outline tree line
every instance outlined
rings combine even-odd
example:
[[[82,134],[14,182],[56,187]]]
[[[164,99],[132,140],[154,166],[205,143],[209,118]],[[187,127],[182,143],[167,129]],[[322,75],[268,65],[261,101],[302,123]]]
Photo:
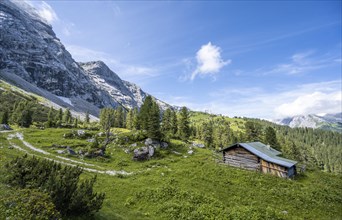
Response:
[[[103,130],[105,130],[108,138],[111,127],[126,128],[132,130],[140,130],[146,133],[147,136],[153,139],[160,140],[167,140],[171,138],[179,138],[185,141],[190,137],[191,133],[190,129],[189,112],[185,106],[178,112],[170,108],[167,109],[162,113],[157,103],[151,96],[147,96],[144,101],[140,109],[134,108],[127,111],[121,107],[115,108],[102,108],[100,114],[100,124]]]

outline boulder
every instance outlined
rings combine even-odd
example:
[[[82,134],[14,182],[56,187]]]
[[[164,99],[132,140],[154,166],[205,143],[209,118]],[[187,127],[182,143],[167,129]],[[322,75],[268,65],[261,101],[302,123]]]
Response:
[[[134,143],[129,146],[133,147],[137,147],[137,143]]]
[[[7,124],[0,124],[0,130],[12,130],[12,128]]]
[[[195,152],[193,150],[189,150],[188,153],[189,154],[191,155]]]
[[[64,154],[66,152],[63,150],[57,150],[56,152],[59,154]]]
[[[76,152],[68,146],[67,146],[66,150],[68,154],[72,155],[76,155]]]
[[[96,142],[95,141],[95,138],[90,138],[92,139],[87,139],[87,142],[92,143]]]
[[[104,152],[103,149],[100,149],[96,151],[92,154],[96,157],[99,156],[104,156]]]
[[[77,130],[77,135],[80,136],[84,136],[85,135],[85,131],[83,130]]]
[[[155,149],[153,146],[149,146],[148,149],[149,153],[149,157],[152,157],[154,155]]]
[[[193,147],[204,148],[205,146],[205,145],[201,143],[197,143],[193,142],[192,145]]]
[[[152,155],[153,157],[154,152],[154,148],[151,146],[147,147],[142,147],[134,150],[134,153],[133,160],[141,161],[149,159],[151,156]]]
[[[152,146],[156,149],[159,149],[161,146],[160,142],[152,139],[151,138],[147,138],[144,143],[145,143],[146,146]]]

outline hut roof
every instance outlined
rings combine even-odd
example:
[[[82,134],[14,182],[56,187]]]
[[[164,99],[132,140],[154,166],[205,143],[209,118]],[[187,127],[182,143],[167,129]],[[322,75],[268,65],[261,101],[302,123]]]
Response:
[[[249,143],[237,143],[227,147],[220,151],[224,151],[235,146],[240,146],[254,154],[266,161],[280,165],[288,168],[293,166],[298,162],[284,158],[277,156],[281,154],[282,153],[272,148],[268,145],[266,145],[260,142],[251,142]]]

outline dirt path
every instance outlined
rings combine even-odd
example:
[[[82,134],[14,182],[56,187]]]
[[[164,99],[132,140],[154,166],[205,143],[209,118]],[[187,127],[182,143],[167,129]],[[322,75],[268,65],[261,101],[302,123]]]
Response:
[[[41,153],[41,154],[45,155],[49,155],[57,158],[61,160],[59,160],[46,157],[43,156],[43,158],[59,163],[66,165],[73,166],[82,165],[86,166],[95,167],[95,166],[96,165],[87,163],[74,160],[60,156],[56,156],[48,152],[41,149],[35,147],[29,143],[24,140],[24,137],[22,133],[16,132],[18,133],[8,135],[7,139],[10,140],[14,138],[18,138],[25,146],[35,152]],[[91,172],[105,174],[114,176],[119,174],[122,175],[131,175],[134,173],[132,172],[127,172],[122,170],[118,171],[114,170],[99,170],[92,168],[83,167],[81,168],[85,170]],[[11,142],[11,146],[19,150],[29,154],[33,155],[35,154],[30,153],[25,149],[12,143]],[[102,167],[96,166],[97,167],[101,168]],[[65,161],[60,161],[63,160]],[[64,162],[67,161],[69,162]],[[70,162],[72,163],[67,163]],[[75,163],[77,164],[72,164]]]

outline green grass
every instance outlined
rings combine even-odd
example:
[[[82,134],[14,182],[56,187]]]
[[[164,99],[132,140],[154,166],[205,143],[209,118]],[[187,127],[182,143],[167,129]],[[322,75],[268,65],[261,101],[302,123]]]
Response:
[[[245,120],[241,118],[231,118],[224,116],[218,116],[207,113],[201,112],[191,112],[190,115],[190,122],[193,124],[197,124],[210,119],[216,119],[214,118],[224,117],[224,120],[228,121],[230,124],[230,128],[235,132],[244,132],[244,128]]]
[[[99,174],[94,190],[107,193],[102,209],[95,215],[95,219],[206,219],[223,219],[246,219],[341,219],[342,201],[342,179],[340,175],[335,175],[318,171],[311,171],[293,180],[283,179],[273,176],[237,169],[216,162],[221,157],[206,149],[194,149],[195,153],[191,155],[187,154],[189,144],[184,143],[178,140],[172,140],[169,148],[165,150],[160,150],[153,159],[143,162],[132,161],[132,153],[126,154],[122,148],[129,148],[130,141],[125,144],[110,144],[107,151],[110,156],[105,162],[93,159],[85,159],[85,161],[107,169],[114,170],[121,169],[135,173],[130,176],[112,176]],[[64,139],[62,135],[71,129],[48,129],[44,130],[32,129],[24,129],[25,140],[37,147],[55,152],[48,147],[55,143],[74,146],[87,143],[86,140]],[[0,166],[19,155],[24,154],[16,149],[8,149],[9,144],[5,137],[9,134],[0,133]],[[8,190],[6,185],[0,184],[0,195]],[[86,172],[81,177],[86,178],[95,174]],[[23,147],[18,139],[11,141]],[[128,135],[130,131],[122,131],[121,135]],[[5,174],[0,171],[0,183]],[[180,152],[182,155],[175,154],[174,151]],[[71,159],[82,161],[76,157]]]

